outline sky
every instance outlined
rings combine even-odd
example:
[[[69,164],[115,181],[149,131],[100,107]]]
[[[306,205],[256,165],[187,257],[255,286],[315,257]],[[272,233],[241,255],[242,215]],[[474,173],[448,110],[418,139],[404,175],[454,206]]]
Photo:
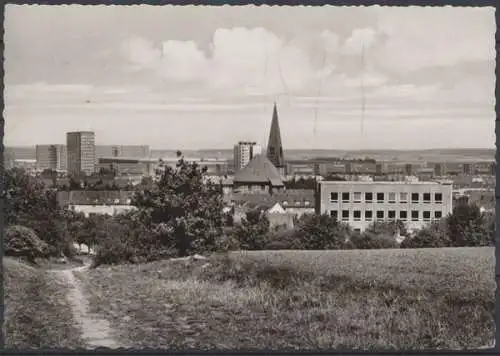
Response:
[[[5,111],[5,146],[64,143],[66,131],[95,130],[97,144],[148,144],[153,148],[176,149],[228,149],[241,140],[250,140],[266,146],[272,116],[273,102],[277,103],[284,149],[347,149],[494,148],[495,23],[494,8],[420,7],[377,7],[159,6],[70,6],[7,5],[5,13]]]

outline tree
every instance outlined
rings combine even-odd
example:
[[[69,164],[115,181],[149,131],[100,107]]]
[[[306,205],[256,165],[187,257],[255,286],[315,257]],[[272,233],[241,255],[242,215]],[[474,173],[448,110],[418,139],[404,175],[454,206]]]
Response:
[[[369,225],[367,229],[359,234],[353,235],[351,242],[353,246],[358,249],[379,249],[396,248],[399,246],[395,236],[399,234],[406,234],[406,229],[404,223],[400,221],[384,221],[380,222],[376,221]]]
[[[48,245],[40,239],[32,229],[23,226],[13,225],[7,228],[5,232],[4,246],[5,248],[5,255],[10,256],[24,258],[29,262],[35,264],[37,258],[44,257],[48,252]]]
[[[65,221],[64,214],[58,203],[55,191],[47,189],[39,178],[28,175],[24,170],[15,168],[4,172],[4,180],[6,204],[5,214],[7,226],[16,225],[21,225],[33,229],[38,236],[49,245],[52,253],[57,254],[63,253],[67,254],[71,253],[71,245],[65,230]]]
[[[452,246],[462,247],[469,246],[485,246],[491,244],[491,238],[490,227],[485,216],[477,205],[473,203],[469,203],[465,201],[460,201],[453,209],[452,213],[447,218],[447,227]]]
[[[255,209],[246,213],[246,218],[242,219],[241,223],[236,225],[234,229],[234,234],[235,238],[239,243],[239,247],[244,250],[260,250],[264,249],[267,243],[270,224],[266,215],[259,209]]]
[[[156,179],[151,189],[145,188],[137,192],[132,203],[145,213],[152,227],[159,231],[163,243],[168,244],[172,242],[180,255],[184,256],[193,253],[201,253],[215,250],[216,240],[222,235],[223,219],[223,211],[222,192],[220,187],[209,181],[204,183],[203,177],[206,173],[206,168],[201,168],[196,164],[186,162],[183,158],[181,152],[177,152],[179,160],[174,168],[161,163],[156,173]]]
[[[293,247],[297,249],[342,249],[352,234],[352,231],[348,225],[339,222],[334,218],[326,214],[305,214],[302,215],[296,228],[296,232]]]
[[[447,226],[445,221],[436,221],[418,231],[412,236],[405,239],[401,244],[400,248],[438,248],[447,247],[451,246],[451,242],[449,236]]]
[[[53,187],[57,187],[57,171],[55,170],[49,169],[45,169],[41,174],[42,177],[45,178],[50,178],[52,181],[52,185]]]

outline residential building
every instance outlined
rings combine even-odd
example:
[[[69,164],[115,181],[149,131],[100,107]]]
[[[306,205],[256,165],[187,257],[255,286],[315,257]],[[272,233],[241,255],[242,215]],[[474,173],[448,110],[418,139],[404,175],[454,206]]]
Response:
[[[293,220],[305,214],[314,214],[314,190],[307,190],[297,189],[295,190],[288,190],[275,193],[271,195],[255,194],[234,193],[224,196],[225,205],[233,211],[234,222],[238,222],[245,217],[247,212],[257,209],[266,213],[272,227],[280,225],[285,225],[289,228],[293,228]]]
[[[48,169],[60,171],[65,171],[67,168],[67,151],[65,145],[57,144],[50,145],[36,145],[36,170],[41,171]]]
[[[81,174],[90,175],[95,173],[96,164],[95,143],[95,136],[94,132],[86,131],[82,131],[80,132],[71,132],[67,133],[67,160],[68,162],[67,167],[68,171],[71,175],[78,176]]]
[[[271,128],[267,148],[267,157],[269,160],[279,172],[281,176],[285,176],[285,165],[284,154],[282,145],[280,129],[278,119],[278,115],[276,103],[274,104]]]
[[[246,166],[255,156],[262,153],[262,148],[256,145],[256,142],[239,141],[237,145],[234,146],[234,168],[236,172]]]
[[[316,205],[315,209],[317,213],[327,213],[341,221],[347,222],[355,229],[361,231],[365,229],[374,221],[400,220],[405,223],[410,231],[421,228],[432,221],[441,219],[452,212],[452,183],[447,183],[410,181],[400,182],[377,181],[373,182],[353,181],[322,181],[317,183],[316,194]]]
[[[136,207],[131,204],[134,193],[133,191],[62,191],[57,193],[58,202],[62,208],[68,209],[77,212],[83,212],[87,216],[91,214],[114,215],[136,209]]]

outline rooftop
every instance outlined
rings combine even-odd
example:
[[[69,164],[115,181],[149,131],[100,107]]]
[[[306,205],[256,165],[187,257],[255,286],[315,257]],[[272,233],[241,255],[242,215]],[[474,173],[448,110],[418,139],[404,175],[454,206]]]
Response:
[[[451,185],[453,182],[420,181],[321,181],[317,183],[328,185],[365,185],[369,184],[374,185]]]
[[[249,205],[266,207],[269,208],[278,203],[286,208],[305,208],[303,207],[312,208],[315,200],[314,194],[314,190],[311,189],[307,190],[298,190],[288,190],[270,195],[260,194],[233,193],[225,197],[225,201],[234,203],[237,206],[247,206]]]
[[[273,182],[273,184],[277,184],[278,182],[282,182],[280,173],[267,157],[263,155],[256,155],[246,166],[237,172],[234,176],[234,182],[255,183],[264,183]]]

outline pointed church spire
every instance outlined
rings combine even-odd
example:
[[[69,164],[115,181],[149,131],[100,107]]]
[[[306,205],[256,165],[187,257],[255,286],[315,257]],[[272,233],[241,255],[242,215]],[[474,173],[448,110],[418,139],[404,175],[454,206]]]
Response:
[[[270,132],[269,139],[267,147],[267,156],[270,161],[281,171],[285,166],[283,150],[279,125],[278,118],[277,106],[275,101],[274,106],[272,120]]]

